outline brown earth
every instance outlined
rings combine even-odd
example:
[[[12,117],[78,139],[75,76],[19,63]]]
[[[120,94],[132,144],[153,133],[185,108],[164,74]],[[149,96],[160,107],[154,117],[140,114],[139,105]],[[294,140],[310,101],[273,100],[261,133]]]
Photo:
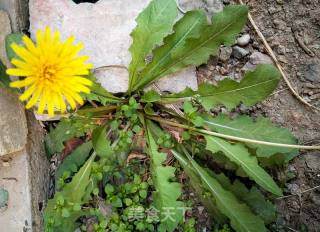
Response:
[[[288,76],[291,83],[304,99],[315,106],[320,107],[320,10],[319,5],[320,1],[316,0],[251,0],[247,2],[254,20],[272,48]],[[308,231],[313,232],[320,231],[320,151],[309,152],[303,151],[289,165],[286,170],[281,170],[276,174],[280,180],[286,179],[288,174],[294,175],[286,185],[285,193],[286,197],[275,200],[279,214],[276,222],[270,231]],[[289,129],[298,138],[300,145],[320,144],[320,112],[313,111],[295,98],[283,80],[275,92],[268,100],[249,109],[240,106],[239,113],[248,113],[252,115],[262,114],[272,119],[275,124]],[[216,58],[211,59],[208,65],[199,68],[198,75],[199,81],[207,80],[214,82],[221,80],[221,76],[230,75],[237,80],[241,69],[248,60],[249,55],[256,51],[267,53],[259,38],[249,22],[243,34],[249,33],[251,38],[249,44],[243,47],[249,54],[239,59],[235,58],[233,54],[227,62],[222,62]],[[233,1],[223,1],[228,4]]]

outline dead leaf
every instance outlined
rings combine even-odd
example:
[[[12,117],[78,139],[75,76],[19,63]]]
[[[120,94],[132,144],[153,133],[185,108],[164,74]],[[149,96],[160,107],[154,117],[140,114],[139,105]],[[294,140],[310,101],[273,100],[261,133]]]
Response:
[[[136,153],[133,153],[129,154],[129,155],[127,159],[127,165],[129,164],[132,159],[137,159],[142,160],[146,159],[146,156],[142,154]]]
[[[65,158],[71,153],[79,146],[84,143],[84,141],[78,138],[73,138],[69,140],[68,140],[65,142],[64,143],[65,146],[60,159],[63,160]]]
[[[161,127],[174,137],[178,143],[182,143],[182,134],[184,130],[185,129],[180,128],[167,125],[163,124],[161,124]]]

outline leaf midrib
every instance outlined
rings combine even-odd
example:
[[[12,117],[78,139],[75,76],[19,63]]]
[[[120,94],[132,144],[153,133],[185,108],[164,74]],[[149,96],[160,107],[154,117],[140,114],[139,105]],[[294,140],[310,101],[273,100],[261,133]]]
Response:
[[[220,203],[220,204],[224,205],[225,209],[228,210],[229,214],[232,215],[234,221],[235,220],[237,219],[237,215],[235,215],[233,214],[233,210],[229,210],[229,206],[228,208],[222,199],[221,200],[220,194],[218,194],[208,181],[206,177],[204,175],[201,170],[200,171],[197,167],[196,168],[194,164],[193,166],[197,171],[201,177],[205,182],[207,186],[208,186],[215,196],[215,197],[219,199]],[[242,222],[241,220],[237,220],[238,223],[244,228],[248,231],[250,231],[250,229],[245,226],[247,225],[240,222]]]
[[[211,141],[212,141],[217,144],[226,152],[233,156],[235,160],[236,159],[239,162],[241,167],[243,166],[249,170],[250,170],[250,174],[251,173],[258,179],[267,186],[268,186],[269,189],[275,189],[267,183],[262,179],[258,176],[260,175],[256,175],[255,172],[250,169],[251,168],[247,166],[246,163],[241,161],[241,159],[238,159],[238,157],[232,154],[235,154],[222,144],[217,141],[212,139]],[[261,169],[259,165],[258,164],[257,162],[257,168],[260,169]]]
[[[180,45],[180,44],[195,27],[200,21],[200,17],[198,17],[198,19],[182,37],[174,44],[173,45],[169,50],[165,56],[161,58],[159,62],[157,62],[157,64],[151,69],[147,73],[145,76],[148,76],[148,74],[153,72],[155,69],[159,67],[163,60],[165,60],[169,55],[170,57],[170,52]]]
[[[212,40],[218,35],[219,35],[229,28],[229,27],[235,23],[235,21],[232,21],[225,27],[221,30],[216,33],[210,37],[202,43],[193,49],[191,50],[183,56],[177,59],[176,58],[176,62],[174,62],[161,71],[160,72],[159,74],[154,77],[154,79],[156,79],[168,70],[172,68],[175,65],[179,63],[187,57],[189,57],[191,53],[193,53],[207,43],[208,43],[208,41]],[[234,18],[236,18],[235,16]]]
[[[276,81],[273,79],[265,81],[264,82],[260,82],[256,84],[244,87],[231,90],[215,93],[211,94],[207,94],[204,96],[201,97],[210,97],[221,95],[223,94],[236,92],[250,88],[252,88],[260,85],[267,84],[265,83]]]

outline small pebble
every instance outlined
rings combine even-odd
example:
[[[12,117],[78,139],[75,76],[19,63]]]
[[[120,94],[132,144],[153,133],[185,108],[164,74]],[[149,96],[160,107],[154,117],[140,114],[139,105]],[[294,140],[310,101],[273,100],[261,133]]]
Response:
[[[229,60],[232,53],[232,48],[230,47],[222,47],[220,48],[220,52],[219,59],[224,62],[225,62]]]
[[[237,44],[241,46],[245,46],[249,44],[250,40],[250,36],[249,34],[245,34],[243,35],[237,39]]]
[[[235,58],[240,59],[248,55],[249,53],[250,52],[245,49],[238,46],[234,46],[233,48],[233,52],[232,53]]]

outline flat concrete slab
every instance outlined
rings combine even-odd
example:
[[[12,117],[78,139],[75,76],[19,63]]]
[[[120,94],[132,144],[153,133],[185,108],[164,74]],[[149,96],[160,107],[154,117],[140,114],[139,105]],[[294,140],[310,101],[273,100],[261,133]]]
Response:
[[[128,66],[131,60],[130,54],[128,50],[132,41],[130,34],[136,25],[135,19],[138,15],[148,4],[151,0],[99,0],[96,4],[86,3],[76,4],[70,0],[29,0],[30,14],[30,28],[31,36],[34,37],[36,30],[49,26],[54,29],[61,31],[63,39],[71,35],[75,36],[78,42],[83,42],[85,46],[83,53],[91,57],[90,61],[96,68],[108,65],[119,65]],[[111,92],[125,92],[128,87],[128,73],[118,69],[104,71],[98,71],[97,77],[105,88]],[[160,80],[159,87],[164,91],[171,91],[176,92],[181,90],[188,86],[197,90],[197,81],[194,67],[184,72],[175,74],[173,79],[166,78],[163,82]]]
[[[26,149],[16,153],[12,159],[10,158],[5,161],[0,159],[0,186],[8,191],[9,195],[8,208],[2,212],[0,212],[0,219],[1,231],[8,232],[19,232],[26,231],[30,232],[31,230],[32,223],[30,187],[29,184],[29,169]]]

